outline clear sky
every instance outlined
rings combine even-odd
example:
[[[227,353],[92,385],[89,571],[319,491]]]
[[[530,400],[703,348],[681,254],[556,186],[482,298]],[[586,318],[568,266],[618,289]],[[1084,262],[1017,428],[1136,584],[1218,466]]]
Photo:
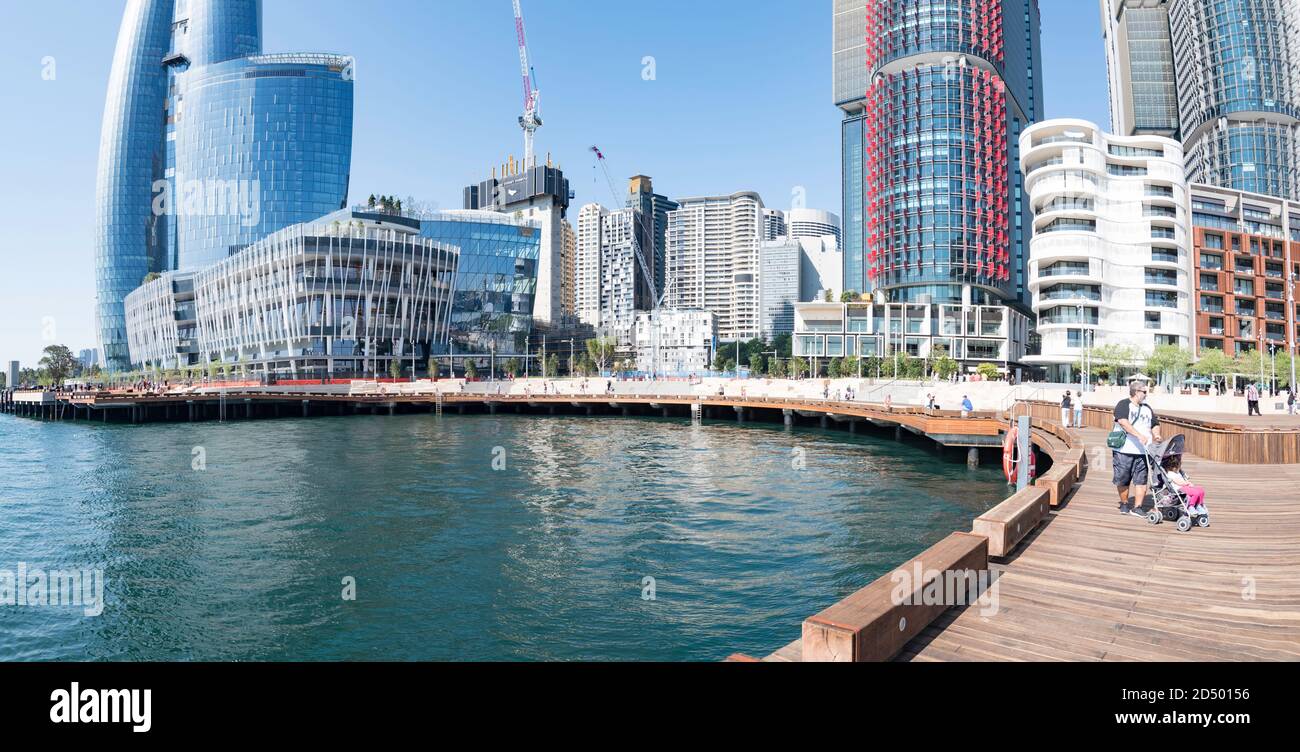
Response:
[[[659,0],[648,4],[595,0],[522,0],[542,98],[538,151],[562,164],[576,194],[575,204],[614,201],[588,150],[594,144],[604,151],[621,192],[627,175],[652,175],[657,190],[672,197],[757,190],[770,207],[788,208],[794,190],[803,189],[807,206],[840,213],[839,118],[831,100],[831,0]],[[517,119],[523,104],[510,0],[265,0],[264,46],[267,52],[320,51],[353,55],[358,60],[351,201],[380,192],[460,208],[462,187],[486,178],[490,167],[523,150]],[[93,311],[94,186],[105,88],[125,0],[0,1],[0,72],[0,260],[0,360],[34,364],[46,344],[66,344],[75,351],[94,346]],[[1047,117],[1080,117],[1104,124],[1108,118],[1106,75],[1098,7],[1094,0],[1041,0]],[[646,57],[653,57],[654,80],[644,77]]]

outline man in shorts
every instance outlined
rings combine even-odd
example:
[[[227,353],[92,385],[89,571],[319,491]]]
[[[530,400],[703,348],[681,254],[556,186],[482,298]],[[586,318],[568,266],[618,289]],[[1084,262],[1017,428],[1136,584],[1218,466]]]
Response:
[[[1145,404],[1149,387],[1145,382],[1135,381],[1130,383],[1130,398],[1117,403],[1114,413],[1116,425],[1127,433],[1125,444],[1121,448],[1113,450],[1113,483],[1117,488],[1121,513],[1141,517],[1145,516],[1142,510],[1148,486],[1148,469],[1145,457],[1145,445],[1162,440],[1158,419],[1151,407]],[[1131,489],[1133,501],[1128,500]]]

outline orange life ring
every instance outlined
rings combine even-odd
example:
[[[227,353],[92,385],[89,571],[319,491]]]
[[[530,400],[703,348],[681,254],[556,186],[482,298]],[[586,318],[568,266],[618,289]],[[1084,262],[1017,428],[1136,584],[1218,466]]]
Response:
[[[1003,469],[1008,482],[1014,484],[1017,480],[1018,456],[1017,458],[1018,428],[1014,423],[1005,435],[1003,447]],[[1029,459],[1029,475],[1030,481],[1036,477],[1036,457],[1031,447]]]

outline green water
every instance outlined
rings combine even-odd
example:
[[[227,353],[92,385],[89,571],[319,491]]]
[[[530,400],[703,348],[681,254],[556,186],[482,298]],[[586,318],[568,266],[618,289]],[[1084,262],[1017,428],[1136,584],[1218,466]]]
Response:
[[[0,415],[0,568],[102,568],[106,578],[104,613],[87,617],[79,607],[0,606],[0,660],[716,660],[736,651],[765,654],[798,637],[802,620],[945,536],[1006,496],[1006,486],[993,465],[971,471],[958,454],[843,433],[653,419],[424,415],[133,426],[42,422]],[[355,578],[355,600],[343,598],[346,577]]]

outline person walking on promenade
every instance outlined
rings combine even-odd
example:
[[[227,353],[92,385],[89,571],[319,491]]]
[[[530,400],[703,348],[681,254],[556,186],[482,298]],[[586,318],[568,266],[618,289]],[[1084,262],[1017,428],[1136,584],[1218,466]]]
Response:
[[[1071,428],[1071,423],[1072,403],[1070,390],[1066,390],[1063,397],[1061,405],[1061,423],[1064,428]]]
[[[1158,418],[1152,408],[1145,403],[1149,388],[1145,383],[1135,381],[1129,384],[1130,397],[1117,403],[1113,414],[1116,428],[1108,442],[1112,449],[1113,483],[1116,487],[1120,503],[1119,512],[1144,518],[1143,509],[1148,484],[1148,467],[1144,456],[1147,445],[1161,440],[1161,431]],[[1114,444],[1119,441],[1122,430],[1122,441],[1117,448]],[[1131,490],[1133,501],[1129,500]]]
[[[973,404],[968,396],[964,394],[961,406],[962,413],[961,417],[964,418],[968,417],[973,410]]]
[[[884,405],[887,412],[892,412],[892,397],[889,393],[885,395]]]
[[[1249,383],[1246,389],[1246,397],[1248,405],[1248,416],[1261,414],[1259,410],[1260,391],[1254,383]]]
[[[1295,389],[1292,385],[1288,390],[1287,406],[1289,415],[1295,415],[1296,407]]]
[[[1073,426],[1076,428],[1082,428],[1083,418],[1083,404],[1082,400],[1083,394],[1081,392],[1073,402],[1074,408],[1074,419]]]

